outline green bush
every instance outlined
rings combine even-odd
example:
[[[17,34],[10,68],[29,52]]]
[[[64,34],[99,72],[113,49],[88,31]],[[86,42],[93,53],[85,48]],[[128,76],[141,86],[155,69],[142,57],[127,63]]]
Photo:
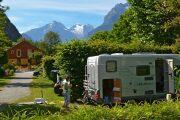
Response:
[[[145,52],[164,53],[172,53],[172,46],[159,46],[155,44],[151,43],[146,43],[138,41],[134,41],[128,44],[121,44],[117,42],[113,42],[98,40],[95,40],[91,41],[74,41],[61,45],[58,46],[56,51],[58,52],[54,55],[55,61],[55,66],[59,69],[61,70],[61,74],[67,73],[71,74],[73,81],[72,80],[73,88],[72,86],[73,92],[73,97],[77,97],[77,98],[81,97],[83,90],[83,80],[84,78],[86,61],[89,56],[93,56],[106,53],[106,54],[117,53],[132,54],[130,53]]]
[[[14,74],[14,70],[11,69],[8,74],[9,76],[13,76]]]
[[[0,66],[0,77],[3,77],[4,75],[4,68],[3,70]]]
[[[44,58],[43,56],[42,63],[42,68],[43,68],[45,73],[44,73],[46,77],[47,77],[52,80],[53,80],[54,84],[56,81],[56,75],[50,71],[56,69],[53,64],[54,64],[55,60],[53,57],[49,56],[45,56]]]
[[[3,67],[4,70],[8,70],[7,69],[15,71],[17,69],[11,64],[4,64]]]
[[[14,120],[18,119],[25,120],[30,119],[34,120],[35,119],[40,120],[44,119],[49,120],[179,120],[180,118],[180,101],[174,101],[176,102],[171,101],[165,102],[167,101],[160,102],[156,102],[151,104],[147,103],[141,104],[129,104],[127,103],[124,107],[118,106],[116,106],[110,109],[106,107],[98,106],[94,106],[82,105],[77,109],[64,110],[64,109],[53,106],[45,105],[25,105],[17,106],[10,105],[5,108],[6,107],[2,107],[5,109],[0,113],[0,119],[3,120],[11,119]]]
[[[8,74],[6,75],[13,76],[16,69],[12,64],[5,64],[4,63],[3,68],[6,72]]]

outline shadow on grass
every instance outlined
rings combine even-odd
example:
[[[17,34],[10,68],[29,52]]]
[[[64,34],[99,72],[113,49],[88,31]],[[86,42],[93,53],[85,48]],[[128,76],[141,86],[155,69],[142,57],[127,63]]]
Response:
[[[0,82],[0,87],[2,87],[8,84],[6,83],[8,82]]]
[[[18,117],[22,117],[20,116],[25,115],[26,117],[37,116],[50,115],[55,113],[60,112],[60,108],[59,108],[55,106],[34,104],[30,105],[23,105],[7,104],[3,104],[1,105],[0,106],[0,119],[1,117],[5,118],[3,117],[8,117],[9,119],[11,118]]]
[[[37,88],[53,88],[53,85],[48,83],[10,83],[6,86],[9,87],[24,87]]]
[[[1,77],[0,80],[0,87],[2,87],[8,84],[10,79],[12,78],[10,77]]]
[[[6,77],[0,77],[0,79],[9,79],[7,80],[12,79],[13,79],[13,76],[10,76]]]
[[[30,77],[11,77],[11,79],[27,79],[28,80],[33,78]]]

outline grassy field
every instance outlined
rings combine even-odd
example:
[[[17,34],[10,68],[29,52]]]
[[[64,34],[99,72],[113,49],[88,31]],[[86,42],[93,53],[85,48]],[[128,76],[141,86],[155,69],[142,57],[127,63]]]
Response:
[[[43,98],[41,97],[45,98],[45,100],[49,103],[53,103],[58,105],[58,104],[62,103],[63,98],[55,94],[54,91],[53,87],[54,85],[52,81],[42,77],[38,77],[40,78],[34,78],[32,83],[30,85],[30,90],[31,94],[28,96],[20,99],[16,101],[15,102],[15,103],[24,102],[30,102],[34,101],[35,98]]]
[[[10,77],[2,77],[4,78],[0,78],[0,88],[1,88],[9,83],[12,78]]]

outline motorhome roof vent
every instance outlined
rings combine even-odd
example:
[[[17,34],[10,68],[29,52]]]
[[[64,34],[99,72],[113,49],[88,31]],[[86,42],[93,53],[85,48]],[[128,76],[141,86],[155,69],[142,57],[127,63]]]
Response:
[[[98,56],[106,56],[110,54],[108,54],[101,54]]]
[[[114,54],[110,54],[113,55],[123,55],[123,53],[112,53]]]
[[[139,53],[134,53],[131,55],[146,55],[153,54],[157,54],[153,52],[141,52]]]

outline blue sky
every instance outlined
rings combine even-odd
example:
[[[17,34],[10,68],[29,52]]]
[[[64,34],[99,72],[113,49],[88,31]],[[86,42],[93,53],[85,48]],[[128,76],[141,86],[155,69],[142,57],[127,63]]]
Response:
[[[3,0],[2,5],[6,5],[10,7],[10,8],[11,9],[6,12],[11,21],[17,28],[21,33],[25,32],[31,29],[39,27],[49,23],[53,21],[57,21],[63,23],[66,27],[70,27],[74,24],[78,23],[85,24],[90,24],[95,26],[95,27],[101,24],[102,24],[104,16],[106,15],[108,11],[112,8],[118,3],[124,3],[127,1],[125,0]]]

